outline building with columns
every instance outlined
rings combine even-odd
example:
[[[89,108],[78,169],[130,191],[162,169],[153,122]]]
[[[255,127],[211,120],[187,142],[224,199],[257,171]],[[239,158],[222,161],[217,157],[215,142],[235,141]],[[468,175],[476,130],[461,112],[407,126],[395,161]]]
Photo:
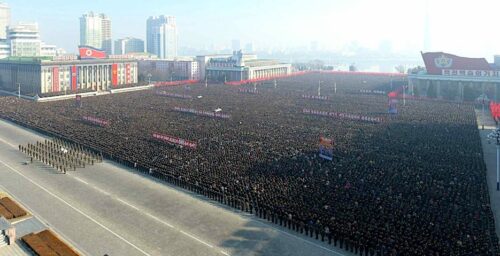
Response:
[[[292,70],[291,64],[281,63],[275,60],[265,60],[257,59],[257,55],[245,55],[240,51],[234,51],[232,56],[213,57],[208,59],[198,56],[197,59],[206,61],[203,66],[200,63],[200,67],[205,68],[205,79],[211,81],[224,82],[271,78],[283,76],[291,74]]]
[[[488,63],[485,58],[466,58],[442,52],[430,52],[421,54],[425,65],[425,70],[415,70],[408,75],[409,83],[409,93],[415,95],[441,99],[455,100],[462,101],[466,100],[470,101],[474,100],[482,95],[486,95],[491,100],[500,101],[500,70],[496,65]]]
[[[22,94],[31,95],[39,95],[65,92],[69,93],[83,91],[101,91],[138,83],[138,70],[137,61],[130,59],[95,59],[79,60],[76,55],[68,55],[59,57],[12,57],[0,60],[0,89],[8,91],[17,91],[19,86]]]

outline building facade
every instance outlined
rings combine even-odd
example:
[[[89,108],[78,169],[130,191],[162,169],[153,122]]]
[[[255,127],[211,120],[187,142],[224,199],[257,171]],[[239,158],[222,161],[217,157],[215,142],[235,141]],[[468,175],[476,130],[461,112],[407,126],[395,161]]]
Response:
[[[93,47],[104,50],[108,54],[112,54],[112,48],[111,25],[111,20],[106,15],[102,14],[96,14],[92,12],[83,15],[80,19],[80,45],[85,45]]]
[[[40,55],[41,56],[58,56],[58,50],[56,46],[54,45],[49,45],[42,42],[41,46]]]
[[[17,91],[19,85],[21,89],[21,93],[31,95],[41,95],[49,93],[72,92],[83,90],[88,90],[97,91],[106,90],[125,85],[138,83],[138,70],[137,61],[129,59],[124,60],[114,59],[77,60],[76,56],[72,57],[67,56],[63,58],[40,57],[36,58],[19,58],[13,57],[6,59],[0,61],[0,87],[5,90],[12,91]]]
[[[10,26],[11,13],[10,8],[6,3],[0,3],[0,40],[4,40],[7,39],[7,30],[8,26]]]
[[[172,60],[158,59],[152,59],[140,60],[138,61],[139,71],[139,76],[146,82],[151,74],[151,81],[167,81],[190,80],[200,80],[200,71],[199,67],[198,62],[193,59],[187,58],[185,59],[176,59]]]
[[[7,41],[9,42],[11,51],[10,52],[10,56],[26,57],[27,56],[41,56],[41,50],[42,42],[40,38],[38,27],[38,23],[20,23],[16,25],[9,27],[7,33]]]
[[[147,36],[147,52],[156,55],[162,59],[171,59],[177,57],[178,53],[178,40],[177,27],[175,17],[171,16],[162,16],[156,17],[149,17],[147,21],[147,26],[146,30]]]
[[[245,55],[240,51],[235,51],[232,56],[226,57],[212,57],[207,59],[202,56],[198,56],[198,60],[201,61],[206,60],[204,65],[205,71],[205,77],[201,78],[210,81],[224,82],[263,79],[269,79],[292,74],[292,68],[291,64],[281,63],[275,60],[259,60],[256,55]]]
[[[0,40],[0,59],[6,58],[11,56],[16,57],[25,57],[48,56],[57,56],[57,46],[45,44],[40,38],[38,27],[38,23],[19,23],[13,26],[9,26],[7,30],[7,40]]]
[[[102,49],[109,55],[113,53],[113,49],[112,46],[113,42],[112,37],[112,30],[111,21],[109,17],[101,13],[100,17],[102,20]]]
[[[490,64],[483,58],[466,58],[442,52],[429,52],[421,54],[425,65],[425,70],[414,70],[408,75],[409,81],[409,94],[417,96],[422,96],[434,98],[461,101],[466,100],[470,101],[474,100],[480,96],[484,95],[491,99],[500,100],[500,69],[494,64]]]
[[[6,41],[0,41],[0,59],[2,59],[6,58],[10,56],[10,44]]]
[[[144,51],[144,41],[140,39],[128,37],[123,39],[119,39],[115,41],[114,52],[115,55],[121,55],[133,53],[143,53]]]

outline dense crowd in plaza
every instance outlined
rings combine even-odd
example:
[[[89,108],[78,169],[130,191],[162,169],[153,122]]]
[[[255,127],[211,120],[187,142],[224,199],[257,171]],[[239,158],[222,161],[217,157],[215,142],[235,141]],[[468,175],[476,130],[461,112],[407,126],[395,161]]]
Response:
[[[309,74],[304,76],[279,80],[276,89],[273,82],[258,85],[259,94],[242,94],[237,87],[218,85],[196,85],[162,88],[158,89],[170,93],[191,95],[191,98],[168,98],[149,91],[94,97],[82,99],[82,108],[76,108],[74,100],[46,103],[33,103],[10,97],[0,98],[0,117],[61,136],[101,152],[106,156],[165,180],[313,237],[362,255],[496,255],[500,253],[496,236],[486,180],[486,173],[473,105],[448,102],[407,100],[406,106],[398,105],[400,115],[392,116],[387,115],[387,95],[365,94],[359,90],[390,90],[389,77],[321,74]],[[348,113],[384,119],[381,123],[364,122],[302,114],[304,108],[324,111]],[[151,137],[154,132],[196,142],[197,148],[193,149],[160,142]],[[318,158],[318,144],[320,136],[334,139],[334,161]],[[229,119],[218,119],[174,111],[176,107],[208,111],[220,109],[222,113],[231,115]],[[84,115],[110,121],[107,127],[94,126],[81,120]],[[321,95],[328,96],[328,100],[306,99],[303,95],[317,95],[321,79]]]

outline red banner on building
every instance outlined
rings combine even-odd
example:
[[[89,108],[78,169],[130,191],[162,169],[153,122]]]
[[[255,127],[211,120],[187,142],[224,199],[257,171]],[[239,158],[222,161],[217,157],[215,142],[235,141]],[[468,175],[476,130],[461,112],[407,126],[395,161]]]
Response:
[[[76,91],[77,89],[77,68],[76,66],[72,66],[71,69],[71,89],[72,91]]]
[[[115,88],[118,84],[118,64],[112,64],[112,84]]]
[[[59,69],[58,67],[54,67],[53,70],[52,88],[52,92],[59,92]]]
[[[131,75],[130,68],[130,64],[126,64],[126,84],[130,84],[131,82]]]
[[[168,135],[161,134],[157,133],[153,133],[152,135],[154,139],[155,139],[168,143],[183,146],[193,149],[196,149],[197,147],[197,143],[195,142]]]
[[[80,46],[79,49],[80,59],[102,59],[106,58],[106,54],[103,50],[88,46]]]

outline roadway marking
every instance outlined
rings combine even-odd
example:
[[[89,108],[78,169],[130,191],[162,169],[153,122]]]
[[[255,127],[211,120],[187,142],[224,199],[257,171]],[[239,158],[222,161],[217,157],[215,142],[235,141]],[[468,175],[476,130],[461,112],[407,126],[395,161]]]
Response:
[[[258,219],[248,217],[248,218],[258,222],[280,233],[284,234],[293,238],[298,239],[304,242],[317,247],[325,250],[340,256],[346,256],[346,255],[330,249],[315,243],[305,239],[289,233],[272,226],[269,224],[262,221]]]
[[[60,201],[87,218],[93,222],[109,232],[138,251],[145,255],[150,256],[152,256],[146,252],[127,240],[107,227],[91,217],[85,213],[51,192],[47,189],[29,178],[16,169],[1,160],[0,161],[1,165],[2,164],[27,180],[41,189]]]
[[[112,197],[112,199],[114,199],[122,203],[123,204],[132,208],[139,212],[140,214],[145,215],[181,233],[186,236],[203,244],[209,247],[210,248],[215,248],[215,246],[196,237],[182,230],[175,227],[171,224],[162,220],[155,216],[149,213],[148,213],[144,210],[142,210],[128,202],[118,197]],[[226,252],[220,249],[220,252],[224,255],[228,256],[230,255]],[[95,189],[96,189],[101,192],[103,192],[102,190],[94,186],[90,186]],[[74,178],[77,179],[83,182],[84,183],[88,184],[88,183],[76,177]],[[106,194],[110,195],[109,193]]]
[[[15,169],[4,162],[0,160],[0,163],[13,170],[20,175],[26,179],[51,195],[55,197],[94,222],[112,233],[116,236],[144,254],[150,256],[148,254],[109,229],[71,205],[32,180],[25,176]],[[117,197],[115,199],[120,202],[130,207],[159,222],[203,244],[211,248],[214,248],[214,246],[192,235],[174,227],[174,226],[169,223],[162,220],[157,217],[152,215],[121,199]],[[95,186],[90,185],[89,183],[82,179],[78,177],[73,176],[76,180],[93,188],[102,193],[106,195],[111,196],[111,194]],[[0,137],[0,141],[4,142],[12,147],[17,148],[17,146],[7,142]],[[229,256],[229,254],[224,251],[219,251],[223,254]]]
[[[122,199],[119,198],[115,199],[122,203],[138,211],[140,211],[138,208],[133,205],[131,205],[131,204],[127,202],[122,200]]]
[[[19,147],[15,145],[8,142],[1,138],[0,137],[0,141],[1,141],[6,144],[14,148],[18,148]]]
[[[88,185],[91,187],[104,194],[108,196],[111,196],[111,194],[103,190],[98,188],[99,187]]]
[[[308,244],[322,249],[340,256],[346,256],[346,255],[325,247],[323,246],[305,239],[277,228],[267,223],[255,218],[243,215],[245,218],[256,221],[266,226],[271,229],[290,237],[297,239]],[[213,246],[195,237],[188,234],[168,223],[149,213],[142,211],[144,215],[146,215],[155,220],[171,228],[175,229],[188,236],[212,248]],[[84,183],[104,194],[110,196],[110,193],[91,185],[84,181],[76,177],[73,177],[76,179],[83,183]],[[118,198],[117,199],[121,202],[139,211],[141,211],[136,207]],[[0,142],[1,141],[15,148],[18,146],[11,144],[0,138]],[[228,255],[225,251],[221,251],[221,254]],[[209,203],[208,201],[204,203]],[[173,189],[176,191],[178,190]]]
[[[214,246],[203,241],[192,235],[181,230],[180,231],[181,233],[201,243],[211,248],[214,248]]]
[[[89,185],[89,183],[77,177],[74,177],[75,179],[87,185]]]
[[[89,255],[91,254],[85,251],[86,250],[79,248],[75,248],[79,245],[78,244],[74,242],[69,238],[67,237],[55,227],[50,225],[48,221],[46,220],[39,214],[28,206],[23,203],[22,202],[22,201],[18,199],[18,197],[13,196],[13,193],[12,193],[4,187],[5,186],[0,185],[0,188],[4,191],[8,193],[17,203],[21,204],[21,206],[28,210],[32,214],[29,219],[24,219],[17,222],[18,223],[25,221],[27,221],[31,218],[38,219],[41,223],[45,225],[46,228],[49,228],[56,232],[59,235],[63,237],[66,241],[70,243],[70,247],[84,253],[84,255]],[[11,223],[15,226],[16,223]]]
[[[175,230],[175,227],[169,223],[166,222],[151,214],[143,211],[143,213],[151,218],[152,218],[157,221],[171,228],[174,228]]]

